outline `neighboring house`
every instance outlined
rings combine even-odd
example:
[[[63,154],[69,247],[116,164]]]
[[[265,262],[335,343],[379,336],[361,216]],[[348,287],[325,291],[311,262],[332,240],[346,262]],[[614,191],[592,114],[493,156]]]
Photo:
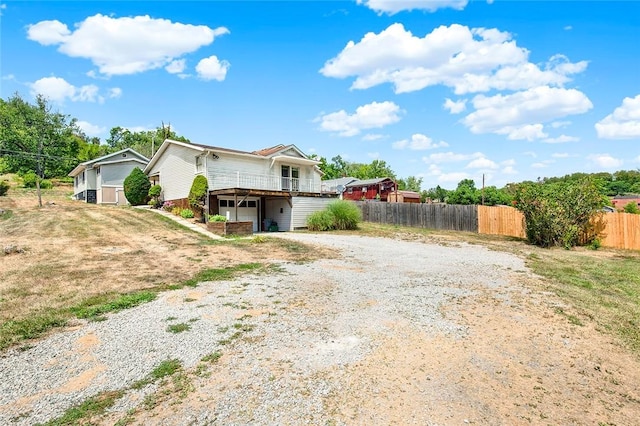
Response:
[[[253,221],[254,232],[265,228],[265,222],[276,222],[279,230],[292,230],[306,227],[306,221],[309,214],[322,209],[336,197],[321,193],[321,179],[322,173],[318,167],[319,162],[308,158],[294,145],[279,145],[258,151],[248,152],[225,148],[180,142],[166,139],[144,170],[152,182],[161,184],[163,201],[187,199],[195,175],[202,175],[207,178],[209,190],[208,205],[209,214],[221,214],[233,221]]]
[[[420,203],[420,194],[416,192],[412,191],[403,190],[399,190],[394,192],[389,193],[387,201],[389,202],[412,203]]]
[[[341,178],[328,180],[323,180],[321,183],[321,192],[326,193],[335,194],[342,198],[342,194],[346,189],[347,185],[358,180],[357,178],[349,177],[345,177]]]
[[[394,181],[389,178],[375,178],[377,179],[357,180],[346,185],[346,190],[343,194],[343,198],[348,200],[377,199],[387,202],[388,194],[395,191],[396,185]]]
[[[625,195],[623,196],[614,196],[611,201],[614,207],[619,210],[623,210],[626,205],[630,203],[635,203],[640,208],[640,195]]]
[[[68,175],[74,178],[74,199],[89,203],[123,205],[127,203],[124,193],[123,184],[124,180],[136,166],[143,170],[150,160],[132,149],[128,148],[93,160],[81,163],[72,170]]]

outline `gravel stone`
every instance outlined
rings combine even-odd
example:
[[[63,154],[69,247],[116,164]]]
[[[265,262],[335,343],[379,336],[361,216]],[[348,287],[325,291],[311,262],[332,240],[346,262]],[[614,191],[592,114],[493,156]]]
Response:
[[[523,261],[512,255],[469,244],[441,245],[357,236],[327,234],[283,233],[277,237],[332,247],[341,257],[302,264],[282,263],[282,273],[247,275],[232,281],[202,283],[197,287],[162,293],[156,300],[112,315],[102,322],[85,322],[35,343],[27,350],[12,349],[0,355],[0,424],[30,425],[57,417],[70,407],[102,391],[125,389],[146,376],[164,360],[178,358],[186,369],[194,368],[205,355],[218,351],[230,354],[224,364],[230,376],[246,384],[235,388],[220,385],[218,403],[212,406],[202,403],[200,408],[187,416],[179,412],[157,420],[161,424],[319,424],[330,419],[324,411],[323,398],[342,389],[316,372],[337,370],[358,362],[375,348],[375,337],[390,332],[389,323],[420,329],[424,333],[463,337],[466,328],[443,317],[439,309],[447,300],[466,297],[472,293],[470,284],[505,290],[503,297],[508,302],[506,275],[525,270]],[[124,414],[138,405],[157,386],[151,385],[139,390],[130,390],[110,411]],[[226,346],[220,342],[232,336],[238,323],[254,327]],[[187,322],[191,329],[178,333],[167,332],[167,325]],[[279,366],[286,366],[281,374],[274,373]],[[313,298],[309,299],[309,288],[314,290]],[[308,315],[310,309],[321,314]]]

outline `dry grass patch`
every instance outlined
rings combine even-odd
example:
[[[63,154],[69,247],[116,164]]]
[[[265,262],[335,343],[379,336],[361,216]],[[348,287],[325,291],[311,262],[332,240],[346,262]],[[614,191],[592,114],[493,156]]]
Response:
[[[208,271],[229,268],[235,272],[242,272],[244,264],[260,264],[280,260],[288,261],[309,260],[323,255],[306,246],[276,238],[268,238],[259,244],[246,240],[212,240],[154,212],[124,207],[97,206],[69,200],[67,191],[43,191],[44,208],[38,208],[35,191],[12,190],[7,197],[0,197],[0,208],[11,211],[11,216],[0,220],[0,246],[14,245],[23,249],[23,253],[3,255],[0,264],[0,349],[14,343],[17,338],[31,338],[52,327],[58,326],[71,316],[70,307],[86,306],[86,300],[101,299],[108,303],[123,295],[134,294],[141,291],[155,291],[196,284],[187,280],[204,278]],[[15,330],[29,330],[17,334]]]

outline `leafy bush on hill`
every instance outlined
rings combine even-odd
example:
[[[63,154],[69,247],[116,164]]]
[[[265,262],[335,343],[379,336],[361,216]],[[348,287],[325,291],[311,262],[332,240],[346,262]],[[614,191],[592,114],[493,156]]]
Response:
[[[124,188],[125,196],[129,202],[133,206],[146,204],[147,202],[151,185],[147,177],[140,168],[136,167],[132,171],[129,176],[126,177],[123,184]]]

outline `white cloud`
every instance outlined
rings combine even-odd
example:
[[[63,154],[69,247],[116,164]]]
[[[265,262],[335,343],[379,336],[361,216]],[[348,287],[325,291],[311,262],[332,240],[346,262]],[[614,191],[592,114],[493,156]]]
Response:
[[[566,25],[568,26],[564,26],[563,29],[567,31],[569,31],[573,29],[574,28],[570,25]]]
[[[517,45],[510,33],[488,28],[471,28],[457,24],[439,27],[423,37],[415,36],[401,24],[396,23],[377,34],[372,32],[365,34],[359,42],[349,41],[343,50],[335,57],[327,61],[320,71],[324,76],[337,78],[356,77],[351,89],[365,89],[385,83],[393,83],[396,93],[416,91],[429,86],[442,85],[453,88],[456,94],[483,92],[495,89],[502,90],[520,90],[540,86],[562,86],[571,80],[570,75],[583,72],[587,65],[586,61],[571,63],[564,55],[553,55],[546,64],[539,65],[528,62],[529,51]]]
[[[367,134],[362,137],[363,142],[364,141],[373,141],[381,139],[385,137],[385,135],[381,134]]]
[[[425,163],[430,164],[436,164],[454,162],[466,161],[479,158],[483,158],[485,154],[478,152],[471,154],[462,154],[451,152],[446,152],[442,153],[434,153],[429,155],[422,158]]]
[[[437,182],[445,184],[448,183],[459,183],[461,180],[470,178],[470,174],[463,172],[451,172],[449,173],[443,173],[437,176]]]
[[[567,153],[553,153],[551,156],[554,158],[568,158],[571,156]]]
[[[372,159],[379,159],[380,157],[380,153],[378,152],[371,152],[367,153],[367,156]]]
[[[491,160],[486,158],[487,157],[480,157],[473,160],[468,164],[467,164],[466,168],[479,169],[495,169],[499,168],[498,164]]]
[[[542,123],[569,115],[580,114],[590,110],[593,106],[590,100],[581,92],[575,89],[556,88],[547,86],[542,86],[506,95],[499,94],[492,96],[477,95],[473,100],[473,105],[477,110],[467,116],[461,121],[474,133],[478,134],[487,133],[506,134],[512,139],[528,139],[546,137],[542,130]]]
[[[622,159],[618,159],[608,154],[593,154],[588,156],[587,155],[587,159],[594,165],[598,167],[609,169],[621,167],[623,163]]]
[[[186,60],[184,59],[178,59],[170,62],[165,68],[166,71],[172,74],[176,74],[183,73],[186,67]]]
[[[507,126],[495,131],[495,133],[500,134],[506,134],[509,140],[523,140],[532,141],[537,139],[544,138],[548,136],[548,134],[544,133],[542,124],[530,124],[517,127],[515,126]]]
[[[507,165],[509,166],[504,167],[501,171],[502,174],[511,175],[518,174],[518,171],[511,165]]]
[[[98,102],[100,103],[104,102],[104,98],[98,95],[99,89],[96,85],[86,85],[77,87],[69,83],[64,79],[59,77],[45,77],[34,82],[29,85],[33,96],[40,94],[55,102],[61,103],[68,99],[72,101]]]
[[[528,156],[534,158],[538,157],[537,156],[537,154],[535,152],[531,151],[530,151],[523,152],[523,155]]]
[[[202,59],[196,66],[196,71],[201,79],[206,80],[211,80],[222,81],[226,78],[226,74],[230,66],[229,62],[225,60],[219,61],[216,55],[214,55],[207,58]]]
[[[122,89],[117,87],[116,87],[109,89],[108,97],[111,98],[120,98],[122,95]]]
[[[77,121],[77,123],[76,123],[84,133],[88,136],[99,136],[103,134],[106,130],[106,128],[95,125],[85,121]]]
[[[640,94],[633,98],[627,97],[623,99],[622,105],[616,108],[613,113],[608,115],[602,120],[595,124],[595,127],[599,138],[610,139],[631,139],[640,137]]]
[[[155,131],[156,129],[155,127],[151,126],[133,126],[131,127],[126,127],[126,129],[133,133],[142,132]],[[175,130],[172,126],[171,130],[175,132]]]
[[[551,123],[550,122],[550,126],[555,129],[562,128],[566,127],[572,124],[571,121],[555,121]]]
[[[362,130],[380,128],[397,122],[401,119],[400,114],[402,112],[398,105],[389,101],[383,102],[374,102],[358,107],[352,115],[343,110],[337,112],[326,114],[316,118],[313,122],[320,122],[320,130],[337,133],[339,136],[346,137],[354,136],[360,134]]]
[[[394,142],[391,146],[395,149],[403,149],[407,148],[411,150],[427,150],[442,147],[446,147],[449,145],[445,142],[441,141],[435,144],[432,139],[425,135],[421,134],[413,134],[410,140],[405,139]]]
[[[380,14],[385,13],[391,15],[402,11],[421,10],[432,12],[442,8],[450,8],[458,10],[462,10],[467,4],[469,0],[357,0],[357,4],[362,4]]]
[[[507,159],[509,160],[505,160],[501,162],[500,161],[500,165],[505,166],[514,166],[516,163],[515,159]]]
[[[443,107],[448,110],[451,114],[458,114],[466,110],[466,104],[467,100],[465,99],[457,101],[452,101],[451,99],[447,98],[446,97]]]
[[[65,24],[56,20],[42,21],[29,26],[27,31],[29,39],[44,45],[59,45],[58,51],[69,56],[89,59],[98,68],[100,73],[107,75],[120,75],[133,74],[166,66],[181,56],[195,51],[212,43],[216,37],[230,32],[224,27],[213,29],[206,26],[174,23],[166,19],[155,19],[148,16],[141,16],[117,18],[96,14],[75,25],[72,32]]]
[[[543,142],[548,143],[560,143],[575,142],[579,141],[579,137],[569,136],[563,134],[559,136],[554,138],[547,138],[543,140]]]
[[[533,168],[544,168],[548,167],[548,164],[543,162],[532,163],[531,166]]]
[[[4,10],[6,10],[7,6],[7,5],[3,3],[1,4],[0,5],[0,16],[2,16]]]

